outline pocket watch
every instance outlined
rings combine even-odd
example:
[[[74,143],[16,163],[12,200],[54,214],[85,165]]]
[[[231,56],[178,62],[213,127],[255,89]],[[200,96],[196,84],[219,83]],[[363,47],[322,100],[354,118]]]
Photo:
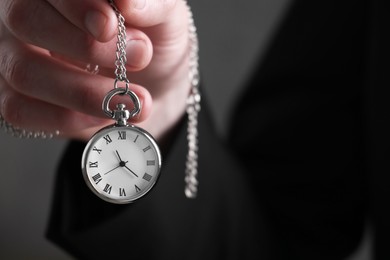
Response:
[[[129,124],[128,119],[138,114],[140,110],[140,103],[136,94],[128,89],[116,88],[107,93],[103,102],[103,109],[105,113],[116,120],[116,123],[100,130],[93,136],[87,144],[82,157],[82,168],[83,176],[89,188],[100,198],[111,203],[122,204],[134,202],[148,193],[156,183],[160,175],[161,163],[161,154],[158,146],[152,135],[142,128]],[[108,107],[111,100],[116,95],[126,95],[130,97],[135,105],[132,111],[127,110],[125,105],[121,103],[117,105],[117,109],[113,111]]]

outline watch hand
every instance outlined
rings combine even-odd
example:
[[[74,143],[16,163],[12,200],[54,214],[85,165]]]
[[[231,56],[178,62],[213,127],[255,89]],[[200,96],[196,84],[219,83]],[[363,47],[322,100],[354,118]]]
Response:
[[[138,175],[136,173],[126,166],[126,163],[129,161],[124,162],[119,154],[119,153],[117,150],[115,151],[120,161],[120,166],[123,167],[124,167],[131,172],[134,176],[138,177]]]
[[[137,177],[139,176],[135,173],[129,168],[125,165],[123,166],[128,170],[134,175]],[[127,162],[126,161],[126,163],[127,163]]]
[[[120,167],[122,166],[120,165],[119,165],[114,168],[103,174],[105,175],[111,172]]]
[[[120,167],[124,167],[128,161],[124,162],[125,161],[121,161],[118,166],[117,166],[105,173],[103,174],[105,175],[111,172]]]
[[[121,162],[123,161],[120,156],[118,151],[117,150],[115,151],[118,157]]]

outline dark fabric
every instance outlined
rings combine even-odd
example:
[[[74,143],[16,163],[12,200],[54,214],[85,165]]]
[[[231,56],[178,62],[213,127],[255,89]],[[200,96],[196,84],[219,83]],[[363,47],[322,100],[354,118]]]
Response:
[[[253,189],[259,190],[258,195],[267,199],[267,222],[273,227],[274,241],[278,248],[279,259],[344,259],[360,242],[368,207],[367,163],[365,158],[366,146],[366,125],[364,113],[364,90],[367,78],[367,40],[369,25],[369,5],[362,1],[296,1],[275,38],[265,60],[251,82],[249,91],[243,96],[235,111],[239,112],[232,121],[241,123],[232,125],[230,136],[237,156],[243,163],[254,184]]]
[[[169,150],[164,154],[162,175],[155,189],[147,197],[132,205],[112,205],[100,200],[88,190],[81,175],[80,160],[84,144],[74,142],[70,144],[59,167],[48,237],[80,259],[122,258],[163,259],[195,259],[334,260],[343,259],[355,251],[360,242],[367,217],[374,228],[375,260],[390,259],[388,247],[389,221],[389,150],[390,111],[388,101],[390,95],[387,64],[390,59],[387,49],[390,44],[383,36],[389,25],[389,3],[381,0],[310,1],[295,0],[273,40],[265,58],[259,63],[247,85],[232,117],[228,138],[224,142],[215,133],[206,108],[202,110],[200,118],[200,185],[199,196],[195,201],[184,198],[184,166],[187,143],[185,119],[179,127]]]
[[[390,44],[390,39],[387,32],[390,25],[390,1],[375,0],[372,4],[371,15],[372,15],[370,37],[370,43],[371,47],[370,51],[368,88],[367,92],[369,123],[369,169],[371,189],[371,212],[370,210],[371,219],[374,229],[374,240],[373,238],[375,260],[386,260],[390,259],[390,252],[389,248],[390,242],[390,209],[389,205],[390,197],[390,165],[389,161],[390,155],[390,104],[389,100],[390,94],[389,66],[390,54],[389,48]]]

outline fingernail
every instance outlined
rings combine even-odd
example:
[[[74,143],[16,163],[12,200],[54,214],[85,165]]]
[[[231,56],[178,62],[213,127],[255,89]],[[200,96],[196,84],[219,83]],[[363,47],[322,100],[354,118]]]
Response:
[[[146,5],[146,0],[134,0],[133,2],[133,6],[135,9],[139,9],[139,10],[143,9]]]
[[[90,11],[86,14],[85,21],[85,25],[90,34],[92,34],[97,40],[101,36],[104,30],[105,26],[107,22],[107,17],[101,13],[97,11]]]

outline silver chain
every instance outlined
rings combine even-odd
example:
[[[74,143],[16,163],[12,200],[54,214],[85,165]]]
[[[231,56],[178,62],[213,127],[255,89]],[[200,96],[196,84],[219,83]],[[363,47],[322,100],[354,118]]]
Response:
[[[113,0],[109,0],[109,2],[113,9],[116,14],[118,21],[118,30],[117,39],[116,50],[116,54],[115,67],[116,65],[115,73],[117,80],[123,81],[128,83],[128,81],[126,73],[126,68],[125,66],[127,62],[126,51],[126,37],[127,39],[126,33],[125,20],[124,18],[115,4]]]
[[[5,121],[2,115],[0,113],[0,129],[3,129],[6,133],[11,135],[16,138],[25,139],[32,139],[30,138],[39,139],[50,139],[54,137],[54,136],[58,136],[60,132],[57,129],[54,133],[43,131],[30,131],[16,127],[9,123]]]
[[[190,7],[186,1],[189,15],[189,39],[190,43],[189,48],[189,78],[191,85],[191,91],[187,101],[187,108],[186,110],[188,118],[187,134],[188,148],[185,175],[185,194],[187,198],[196,198],[198,190],[198,151],[199,147],[198,134],[198,114],[200,111],[201,107],[200,103],[201,97],[199,90],[200,75],[199,74],[199,44],[196,26],[195,25],[193,15]]]
[[[191,87],[190,94],[187,100],[187,106],[186,110],[188,118],[187,137],[188,145],[188,149],[185,167],[185,189],[184,191],[187,198],[196,198],[198,190],[198,114],[201,107],[200,103],[201,97],[199,90],[199,83],[200,79],[199,72],[199,46],[197,33],[191,9],[186,0],[183,0],[188,8],[189,18],[188,24],[189,28],[189,80]],[[115,73],[117,80],[126,82],[126,88],[128,88],[128,84],[129,82],[126,75],[126,69],[125,65],[127,61],[126,56],[126,33],[125,20],[113,0],[108,0],[118,18],[118,29],[116,57],[115,65],[116,67]]]

